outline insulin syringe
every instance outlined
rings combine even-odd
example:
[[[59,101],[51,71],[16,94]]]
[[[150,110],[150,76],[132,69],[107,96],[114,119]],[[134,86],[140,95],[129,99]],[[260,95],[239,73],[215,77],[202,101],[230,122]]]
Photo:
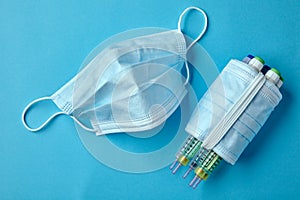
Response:
[[[187,138],[180,149],[176,155],[176,159],[170,167],[171,171],[173,169],[172,173],[175,174],[178,169],[182,166],[186,166],[194,157],[195,155],[198,151],[200,149],[201,143],[198,139],[190,135]]]
[[[186,166],[195,156],[198,152],[201,146],[201,141],[200,141],[196,138],[190,135],[187,138],[180,149],[177,153],[176,155],[176,159],[170,167],[171,170],[173,170],[172,172],[174,175],[181,166]],[[243,59],[243,62],[248,63],[246,64],[250,63],[255,67],[260,68],[255,65],[258,65],[262,67],[264,62],[260,57],[255,57],[251,55],[249,55]]]
[[[203,180],[207,180],[208,178],[213,172],[219,164],[223,159],[213,150],[208,150],[201,146],[202,142],[195,137],[189,135],[176,155],[176,159],[170,167],[174,175],[181,166],[187,166],[189,163],[189,168],[183,176],[184,179],[189,175],[191,171],[194,171],[195,175],[191,182],[189,184],[192,188],[196,188],[199,183]],[[265,75],[266,79],[272,82],[279,88],[281,87],[283,80],[281,76],[279,71],[274,68],[271,68],[265,65],[263,60],[259,57],[255,57],[251,55],[246,56],[242,61],[255,69],[259,72],[260,71]]]
[[[211,175],[222,159],[222,157],[220,156],[212,150],[208,150],[202,147],[200,147],[200,149],[196,156],[193,159],[189,165],[189,168],[184,175],[183,178],[186,178],[191,171],[194,170],[195,175],[189,185],[190,186],[195,189],[199,183],[203,180],[207,180],[207,178]],[[282,86],[283,79],[280,73],[277,69],[273,68],[269,68],[267,72],[265,74],[266,79],[267,79],[272,82],[279,88]]]

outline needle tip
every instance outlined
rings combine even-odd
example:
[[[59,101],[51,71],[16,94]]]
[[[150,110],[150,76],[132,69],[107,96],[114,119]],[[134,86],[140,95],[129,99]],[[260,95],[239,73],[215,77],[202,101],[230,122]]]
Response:
[[[173,169],[177,162],[177,158],[171,165],[169,168],[171,171]]]
[[[172,174],[175,174],[180,167],[181,167],[181,163],[178,163],[178,164],[172,172]]]
[[[193,188],[194,190],[196,188],[201,181],[202,179],[201,178],[197,178],[197,181],[194,183]]]
[[[192,169],[191,167],[190,167],[183,176],[184,180],[186,178]]]
[[[197,176],[197,175],[196,175],[189,184],[189,185],[191,188],[198,177]]]

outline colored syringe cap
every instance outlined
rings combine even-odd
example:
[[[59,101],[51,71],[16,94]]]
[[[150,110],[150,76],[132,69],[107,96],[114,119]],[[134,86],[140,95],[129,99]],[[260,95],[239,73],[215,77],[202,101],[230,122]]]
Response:
[[[280,80],[283,81],[284,81],[284,80],[280,72],[280,71],[275,68],[271,68],[272,72],[273,71],[280,76]]]
[[[257,56],[253,57],[258,60],[263,64],[266,62],[261,58],[262,57]]]
[[[280,71],[275,68],[272,68],[271,70],[276,73],[279,77],[279,79],[276,84],[277,87],[280,88],[281,88],[281,87],[283,84],[284,80],[282,76],[281,75]]]
[[[261,71],[264,75],[268,72],[266,71],[268,71],[272,68],[267,65],[264,65]]]
[[[261,68],[262,70],[264,64],[264,60],[261,58],[257,56],[254,57],[254,58],[250,60],[249,65],[256,69],[257,71],[261,71]]]
[[[250,54],[248,54],[247,57],[251,59],[255,57],[254,56]]]
[[[250,60],[254,58],[254,56],[250,54],[249,54],[245,57],[244,57],[242,61],[247,64],[251,61]]]
[[[279,88],[282,86],[283,82],[280,78],[281,76],[280,77],[280,73],[277,69],[273,68],[270,68],[272,69],[268,71],[265,76],[266,76],[267,79],[271,81]]]

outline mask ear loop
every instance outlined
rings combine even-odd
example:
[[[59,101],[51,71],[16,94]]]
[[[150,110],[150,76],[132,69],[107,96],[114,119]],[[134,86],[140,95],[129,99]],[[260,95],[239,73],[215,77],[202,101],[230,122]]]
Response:
[[[189,11],[191,10],[195,10],[200,12],[203,15],[204,19],[204,26],[201,32],[200,33],[187,48],[186,51],[188,52],[193,45],[200,40],[202,36],[203,36],[207,29],[208,20],[207,17],[206,13],[201,9],[197,7],[192,6],[185,9],[180,16],[178,22],[178,31],[180,31],[182,33],[181,25],[183,16]],[[185,86],[189,81],[190,77],[190,73],[187,61],[185,61],[185,65],[187,73],[187,77],[186,79]]]
[[[47,97],[42,97],[34,100],[27,105],[24,109],[22,113],[22,122],[26,129],[33,132],[36,132],[42,129],[53,119],[57,116],[62,115],[67,115],[71,117],[76,123],[84,129],[91,132],[95,132],[97,130],[86,127],[84,124],[83,124],[77,119],[73,116],[71,116],[64,112],[63,111],[57,112],[50,116],[43,124],[36,128],[32,128],[27,124],[26,119],[25,117],[27,112],[30,108],[33,105],[41,101],[48,100],[54,100],[49,96],[45,96]]]

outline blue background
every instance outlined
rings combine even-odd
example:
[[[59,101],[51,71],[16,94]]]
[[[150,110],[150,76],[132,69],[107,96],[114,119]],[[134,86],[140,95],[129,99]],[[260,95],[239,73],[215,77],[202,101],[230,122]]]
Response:
[[[1,97],[0,101],[1,111],[0,120],[1,124],[0,141],[0,199],[182,199],[294,199],[300,196],[300,157],[299,82],[300,74],[299,65],[300,53],[299,42],[300,1],[296,0],[277,1],[263,0],[245,0],[225,1],[213,0],[191,1],[177,0],[171,1],[155,0],[123,1],[119,0],[85,1],[32,1],[0,0],[0,47]],[[205,10],[209,18],[209,28],[200,42],[214,60],[220,71],[231,58],[242,58],[249,53],[262,56],[269,65],[280,69],[286,81],[282,89],[283,100],[258,135],[245,151],[236,165],[222,164],[211,178],[199,186],[197,190],[193,190],[187,186],[187,181],[181,179],[182,171],[173,177],[167,168],[144,174],[131,174],[114,170],[100,163],[89,154],[80,141],[72,120],[65,116],[56,118],[48,127],[36,134],[28,132],[21,123],[21,113],[26,104],[37,97],[51,94],[77,73],[82,62],[91,50],[102,41],[112,35],[128,29],[153,26],[169,28],[176,28],[178,16],[189,5],[199,6]],[[45,111],[32,115],[43,121],[54,109],[54,105],[45,107]],[[190,30],[191,35],[195,34],[198,26],[197,21],[190,20],[186,28]]]

